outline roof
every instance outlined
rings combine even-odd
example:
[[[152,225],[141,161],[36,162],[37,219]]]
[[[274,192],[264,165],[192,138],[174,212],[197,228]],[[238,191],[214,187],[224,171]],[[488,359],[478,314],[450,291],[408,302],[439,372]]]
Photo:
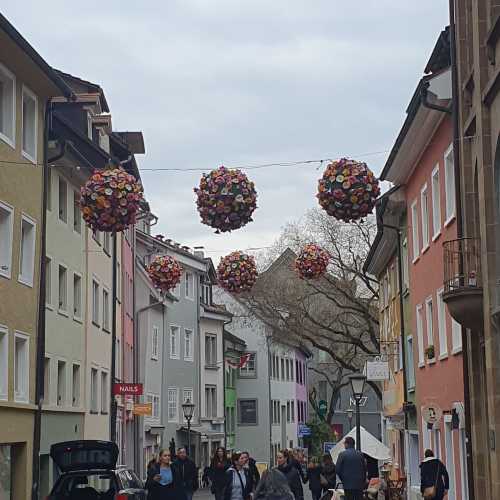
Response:
[[[67,85],[53,69],[38,53],[28,42],[2,14],[0,14],[0,29],[4,31],[12,40],[17,45],[23,50],[48,78],[61,92],[64,96],[70,98],[73,94],[72,89]]]
[[[122,140],[127,146],[130,151],[135,154],[145,154],[146,150],[145,149],[144,139],[143,135],[141,131],[133,132],[127,131],[125,132],[114,132],[115,135],[119,136]]]
[[[227,330],[225,328],[223,334],[225,340],[228,340],[236,344],[242,345],[244,349],[246,346],[246,342],[242,339],[238,337]]]
[[[447,26],[440,34],[434,48],[429,60],[424,70],[424,74],[434,73],[442,69],[451,65],[451,55],[450,32],[450,26]]]
[[[207,312],[211,312],[217,314],[221,314],[228,317],[232,318],[233,314],[226,309],[225,305],[213,304],[206,304],[202,303],[202,305],[203,309]]]

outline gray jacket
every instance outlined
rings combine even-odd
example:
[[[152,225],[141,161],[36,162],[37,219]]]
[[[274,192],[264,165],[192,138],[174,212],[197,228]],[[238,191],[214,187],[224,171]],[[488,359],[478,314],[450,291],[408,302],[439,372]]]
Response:
[[[353,448],[349,448],[339,454],[336,464],[336,472],[340,479],[345,490],[363,490],[366,486],[366,476],[367,472],[365,459],[362,453]]]

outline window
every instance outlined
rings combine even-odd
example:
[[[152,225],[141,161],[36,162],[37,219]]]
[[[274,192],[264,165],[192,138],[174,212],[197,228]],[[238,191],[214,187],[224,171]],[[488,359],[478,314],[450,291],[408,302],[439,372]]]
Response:
[[[29,89],[23,86],[22,97],[22,155],[36,164],[37,159],[37,120],[38,116],[37,109],[37,97]]]
[[[46,293],[45,299],[46,305],[50,307],[52,306],[52,261],[50,257],[46,256],[45,259],[45,295]]]
[[[59,219],[65,223],[67,222],[67,184],[65,180],[59,175],[59,187],[58,191],[59,195],[58,197],[59,209]]]
[[[36,226],[33,220],[23,214],[21,225],[21,238],[20,261],[20,266],[19,281],[28,286],[33,286],[34,272],[35,240]]]
[[[82,220],[81,212],[79,202],[80,196],[78,192],[74,191],[73,215],[73,228],[76,233],[81,234]]]
[[[433,305],[432,298],[428,298],[426,301],[426,315],[427,337],[427,345],[435,347],[434,343],[433,330]],[[432,359],[436,358],[434,356]]]
[[[153,326],[151,340],[152,338],[151,357],[152,359],[157,360],[159,359],[159,329],[157,326]]]
[[[192,403],[194,402],[193,395],[193,389],[191,388],[186,388],[184,389],[183,390],[183,404],[186,403]]]
[[[210,334],[205,334],[205,366],[217,366],[217,336]]]
[[[422,366],[424,363],[424,357],[423,334],[423,326],[422,309],[422,305],[416,305],[416,322],[417,338],[418,356],[419,366]]]
[[[281,380],[285,380],[285,367],[284,360],[285,359],[281,358]]]
[[[441,228],[441,217],[440,194],[439,163],[434,169],[432,173],[432,206],[433,240],[436,239],[440,232]]]
[[[99,326],[99,285],[94,279],[92,282],[92,321],[95,325]]]
[[[192,299],[195,297],[194,296],[193,275],[191,273],[187,272],[185,274],[185,294],[186,298]]]
[[[72,371],[72,407],[80,407],[80,365],[76,364],[73,364]]]
[[[152,418],[157,419],[161,418],[160,417],[160,396],[156,395],[152,395]]]
[[[294,363],[293,359],[291,360],[290,361],[290,371],[291,381],[294,381]]]
[[[104,232],[103,237],[103,248],[106,254],[110,255],[110,247],[111,249],[110,240],[110,233],[108,232]]]
[[[8,397],[8,369],[9,363],[8,340],[8,333],[7,328],[0,325],[0,400],[6,400]]]
[[[419,255],[420,248],[418,228],[418,218],[417,203],[418,202],[414,201],[411,206],[411,213],[412,235],[412,242],[413,258],[413,262],[415,262]]]
[[[98,413],[98,370],[94,368],[91,368],[91,388],[90,386],[91,392],[91,402],[90,413]]]
[[[102,414],[106,414],[108,413],[109,405],[108,397],[109,389],[108,384],[109,386],[108,379],[108,373],[102,370],[101,375],[101,412]]]
[[[173,359],[179,359],[179,336],[180,328],[176,326],[171,326],[170,329],[170,358]]]
[[[64,406],[66,403],[66,362],[58,359],[57,366],[57,406]]]
[[[29,336],[16,332],[15,335],[14,358],[14,389],[15,401],[28,402],[29,398]]]
[[[58,270],[58,307],[59,311],[63,312],[67,312],[67,269],[63,265],[59,265]]]
[[[294,423],[295,421],[295,403],[292,399],[291,404],[291,422]]]
[[[205,388],[205,414],[206,418],[217,418],[217,401],[216,386],[207,385]]]
[[[74,273],[73,278],[73,312],[75,318],[81,319],[82,315],[82,280],[80,276]]]
[[[10,205],[0,202],[0,276],[11,278],[12,253],[13,235],[13,219],[14,209]],[[1,91],[1,65],[0,67],[0,93]],[[0,111],[0,117],[1,115],[1,109]]]
[[[193,359],[193,334],[192,330],[186,329],[184,331],[184,359],[190,361],[194,360]]]
[[[287,423],[290,423],[291,421],[291,414],[290,401],[287,401],[286,404],[286,419]]]
[[[13,147],[15,146],[15,77],[6,67],[0,64],[0,138]]]
[[[445,215],[446,219],[445,224],[447,224],[455,215],[455,174],[454,169],[453,148],[451,144],[445,154],[444,160],[445,170],[445,194],[446,200],[445,211],[446,209]]]
[[[238,425],[257,425],[258,421],[257,416],[257,399],[238,399]]]
[[[439,357],[441,358],[446,357],[448,351],[447,344],[446,321],[446,312],[445,304],[443,300],[443,289],[439,289],[437,293],[437,316],[438,322],[439,344]]]
[[[290,364],[289,359],[286,359],[285,362],[286,380],[289,381],[290,379]]]
[[[415,389],[415,379],[414,362],[413,341],[413,337],[407,337],[407,354],[408,364],[407,368],[408,382],[408,389]]]
[[[424,251],[428,248],[429,244],[429,216],[428,197],[428,193],[427,184],[425,184],[421,192],[421,207],[422,229],[422,250]]]
[[[461,325],[452,318],[451,317],[452,329],[452,350],[453,354],[455,354],[462,351],[462,329]]]
[[[178,388],[168,388],[168,422],[178,422]]]
[[[49,405],[51,400],[50,396],[51,378],[51,361],[49,357],[44,357],[44,395],[43,393],[44,400],[44,404]]]
[[[407,239],[405,236],[402,242],[402,261],[403,283],[403,290],[408,290],[409,286],[409,281],[408,258],[408,248]]]
[[[108,331],[110,331],[110,314],[109,293],[107,290],[103,289],[103,330]]]
[[[246,362],[239,370],[239,376],[242,378],[246,377],[251,378],[253,378],[257,376],[256,369],[256,353],[246,353],[248,354],[248,358]]]

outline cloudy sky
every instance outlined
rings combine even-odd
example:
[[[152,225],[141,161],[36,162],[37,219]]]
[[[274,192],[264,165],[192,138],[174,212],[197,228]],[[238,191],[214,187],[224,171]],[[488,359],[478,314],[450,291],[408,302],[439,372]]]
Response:
[[[367,162],[378,174],[403,121],[405,110],[440,31],[448,23],[447,0],[196,0],[119,0],[75,2],[64,0],[3,0],[2,12],[52,66],[101,85],[106,93],[116,130],[143,130],[147,153],[138,159],[142,168],[200,168],[208,171],[222,164],[234,166],[350,156]],[[285,168],[266,168],[247,172],[256,184],[259,196],[253,223],[233,233],[219,236],[199,222],[192,188],[198,183],[201,172],[143,172],[142,179],[153,210],[161,218],[156,231],[189,246],[204,245],[212,257],[232,250],[266,246],[273,242],[286,222],[300,217],[307,209],[316,206],[316,184],[321,172],[313,165]]]

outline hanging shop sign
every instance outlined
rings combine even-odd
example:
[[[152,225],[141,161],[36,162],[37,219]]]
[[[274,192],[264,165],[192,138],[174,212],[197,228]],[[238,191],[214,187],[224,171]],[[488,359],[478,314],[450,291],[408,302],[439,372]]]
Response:
[[[375,360],[377,361],[366,361],[366,374],[367,380],[374,381],[381,381],[388,380],[390,377],[389,365],[388,361]]]
[[[134,404],[133,413],[134,415],[143,416],[152,416],[152,403],[141,403],[139,404]]]
[[[113,386],[113,395],[129,395],[134,396],[143,394],[143,385],[140,383],[115,383]]]
[[[439,405],[431,403],[426,405],[422,406],[421,411],[422,417],[426,423],[434,425],[434,424],[439,423],[441,419],[443,414],[442,410]]]

